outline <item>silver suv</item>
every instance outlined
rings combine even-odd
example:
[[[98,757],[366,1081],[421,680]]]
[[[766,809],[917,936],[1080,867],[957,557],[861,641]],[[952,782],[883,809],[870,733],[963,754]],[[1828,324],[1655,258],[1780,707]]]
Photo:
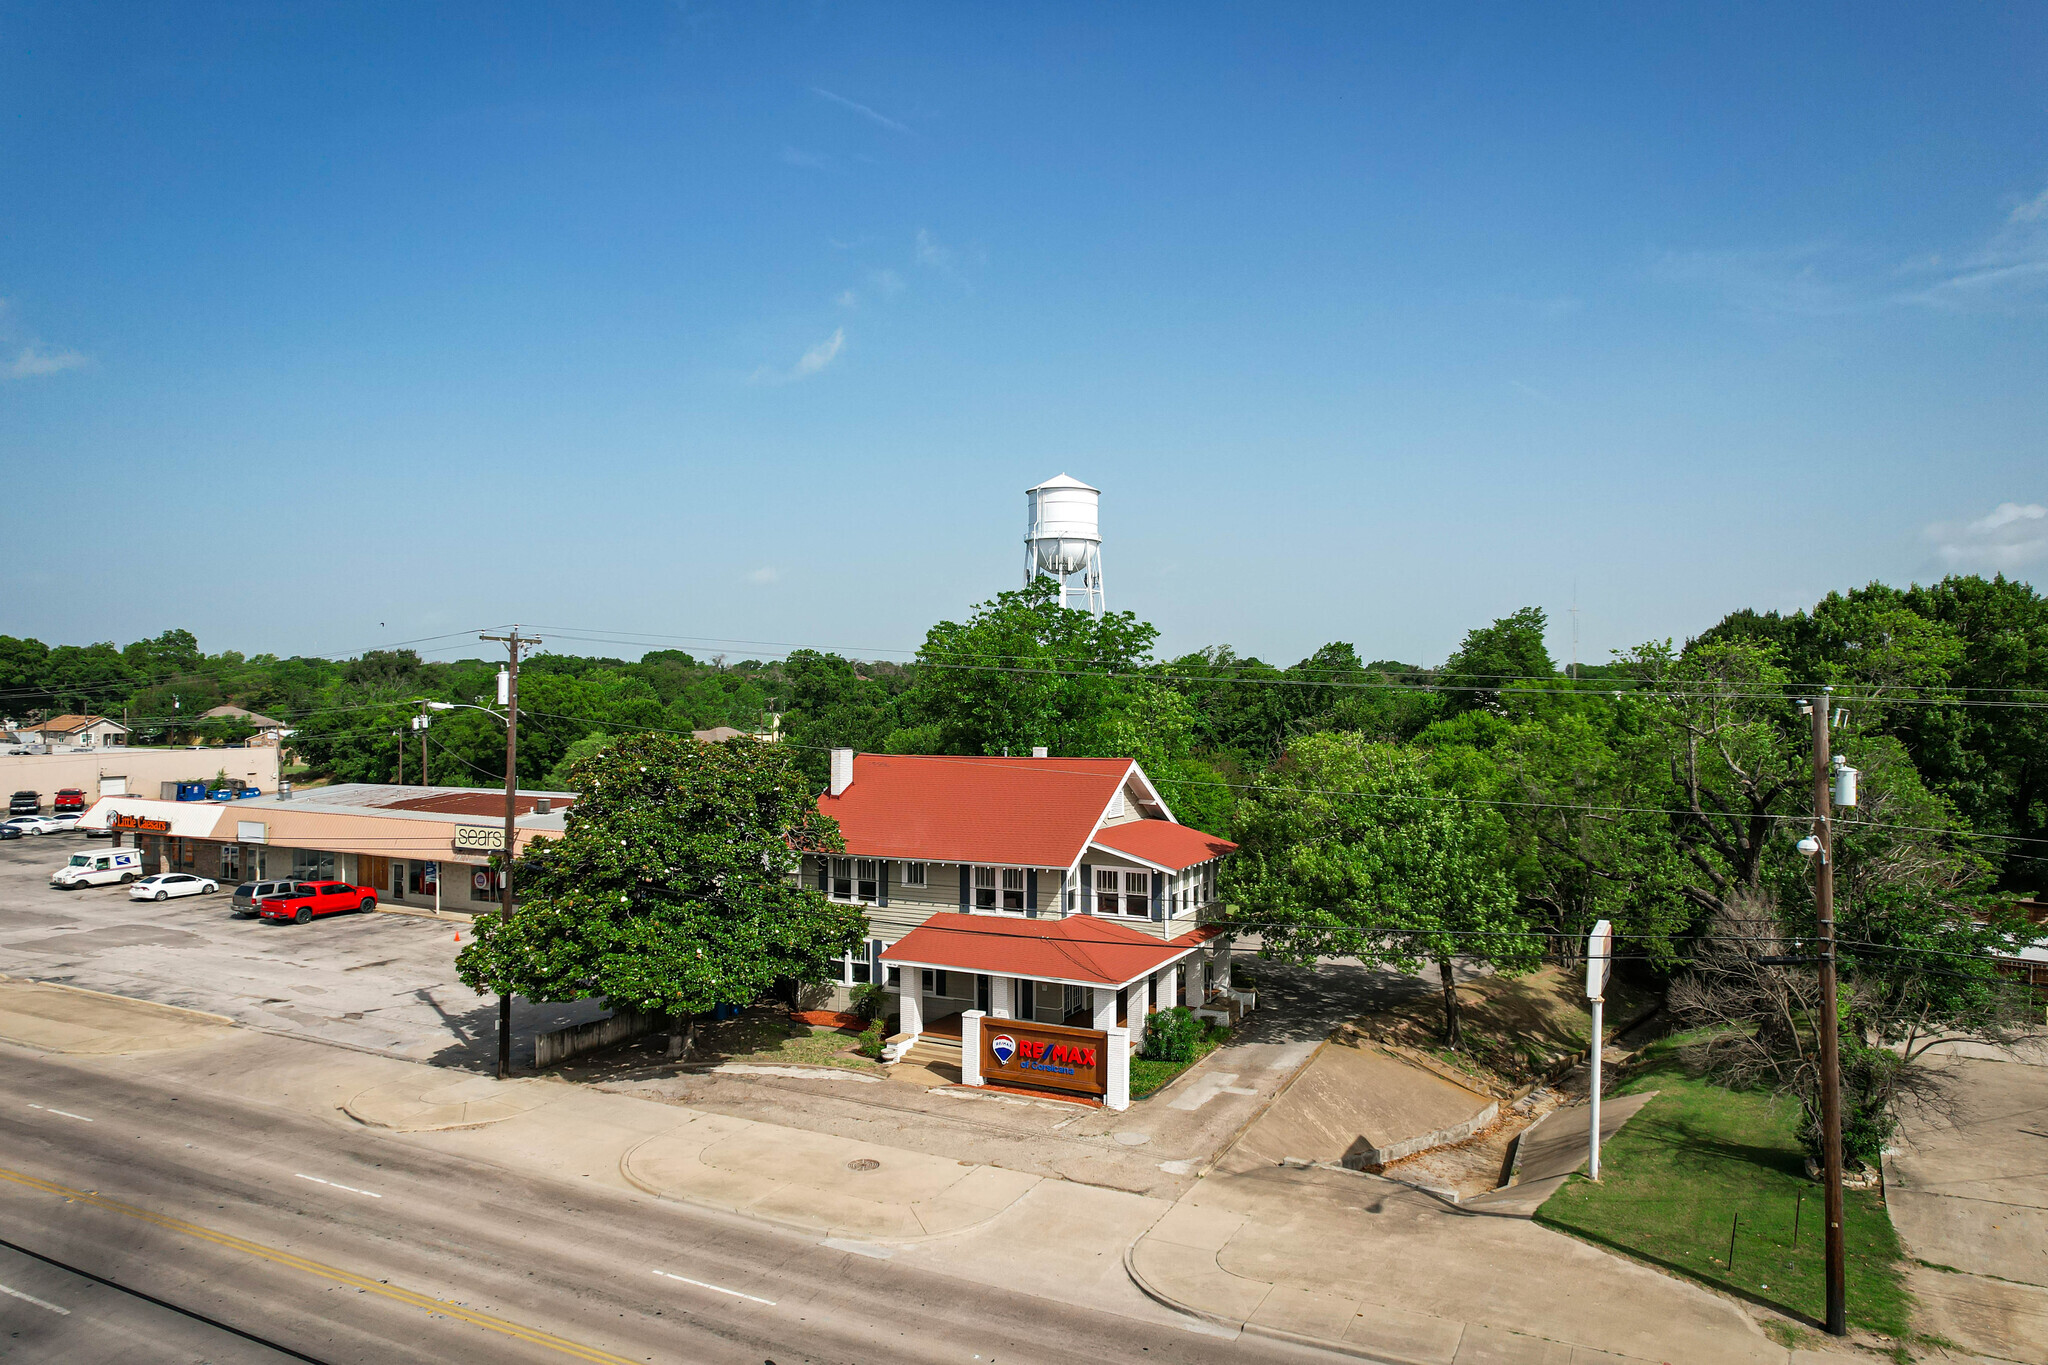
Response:
[[[231,898],[232,912],[236,917],[254,917],[258,914],[261,900],[290,895],[296,883],[289,880],[272,881],[246,882],[236,886]]]

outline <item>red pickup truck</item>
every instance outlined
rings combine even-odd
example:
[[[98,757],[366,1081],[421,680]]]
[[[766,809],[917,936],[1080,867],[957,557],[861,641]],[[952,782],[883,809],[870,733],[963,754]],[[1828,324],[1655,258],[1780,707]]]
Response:
[[[336,881],[293,882],[285,894],[266,897],[260,902],[258,914],[262,919],[305,924],[316,916],[352,910],[370,911],[376,909],[377,901],[375,888]]]

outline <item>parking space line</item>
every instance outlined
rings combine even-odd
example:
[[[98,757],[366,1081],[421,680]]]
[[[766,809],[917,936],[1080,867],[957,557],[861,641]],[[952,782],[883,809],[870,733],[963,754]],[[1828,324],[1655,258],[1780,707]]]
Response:
[[[344,1185],[317,1177],[301,1173],[295,1173],[296,1178],[303,1179],[348,1192],[355,1193],[381,1199],[381,1194]]]
[[[744,1299],[767,1306],[776,1306],[774,1301],[769,1300],[738,1291],[674,1274],[655,1268],[652,1272],[656,1275],[735,1297]]]
[[[60,1315],[69,1316],[71,1311],[0,1283],[0,1294],[4,1294]]]
[[[90,1123],[96,1121],[91,1118],[66,1111],[30,1103],[29,1108],[56,1115]]]

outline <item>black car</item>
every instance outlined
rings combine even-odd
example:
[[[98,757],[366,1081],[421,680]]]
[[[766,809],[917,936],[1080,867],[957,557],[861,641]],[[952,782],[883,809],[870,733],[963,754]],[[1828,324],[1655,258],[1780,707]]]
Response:
[[[0,824],[0,841],[14,840],[23,837],[19,829],[10,825]]]
[[[41,813],[40,793],[35,791],[17,791],[10,797],[9,816]]]

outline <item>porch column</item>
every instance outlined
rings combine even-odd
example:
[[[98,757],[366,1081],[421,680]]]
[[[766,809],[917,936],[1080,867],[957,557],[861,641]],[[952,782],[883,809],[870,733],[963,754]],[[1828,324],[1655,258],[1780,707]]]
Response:
[[[1226,934],[1219,937],[1214,951],[1216,960],[1215,987],[1227,993],[1232,989],[1231,971],[1232,965],[1233,935]]]
[[[998,1018],[1014,1018],[1013,978],[1001,975],[992,975],[990,979],[990,1016]]]
[[[961,1018],[962,1035],[961,1042],[962,1063],[961,1061],[962,1085],[977,1086],[982,1085],[982,1078],[979,1068],[979,1047],[981,1023],[984,1017],[983,1012],[978,1010],[963,1011]]]
[[[1106,1108],[1118,1111],[1128,1110],[1130,1103],[1130,1079],[1131,1033],[1128,1029],[1111,1028],[1106,1041],[1108,1070],[1107,1089],[1103,1102]]]
[[[899,972],[899,1032],[907,1035],[914,1041],[922,1032],[921,968],[905,964]]]
[[[1117,990],[1113,987],[1096,986],[1092,988],[1092,1028],[1105,1031],[1116,1028],[1116,1004]]]
[[[1127,1005],[1127,1029],[1132,1047],[1142,1045],[1148,1015],[1151,1009],[1151,977],[1147,974],[1128,988]]]

